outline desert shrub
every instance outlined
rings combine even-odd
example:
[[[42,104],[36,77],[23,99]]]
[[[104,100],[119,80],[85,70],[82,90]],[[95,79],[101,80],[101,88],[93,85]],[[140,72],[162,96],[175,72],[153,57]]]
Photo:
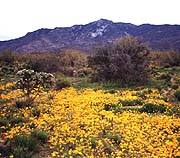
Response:
[[[8,111],[7,116],[13,116],[14,113],[18,113],[19,109],[15,106],[11,106],[7,108]]]
[[[92,69],[90,68],[81,68],[83,69],[79,69],[77,73],[78,73],[78,77],[83,77],[88,76],[92,74]]]
[[[12,125],[19,124],[19,123],[23,123],[23,121],[24,121],[22,116],[17,116],[19,117],[15,117],[11,118],[10,122],[8,122]]]
[[[63,77],[59,77],[56,81],[55,86],[56,91],[57,90],[61,90],[63,88],[70,87],[73,85],[71,83],[67,78]]]
[[[180,64],[180,53],[175,51],[162,52],[158,51],[160,52],[152,52],[149,57],[151,61],[152,61],[157,65],[162,66],[167,68],[170,67],[175,66],[179,66]]]
[[[113,89],[110,89],[105,92],[105,93],[109,93],[112,94],[117,93],[117,90]]]
[[[41,112],[39,108],[38,110],[38,107],[35,106],[34,108],[33,106],[32,113],[34,117],[39,117]]]
[[[120,106],[116,104],[104,104],[104,110],[109,111],[120,112],[121,110]]]
[[[22,70],[17,72],[17,77],[18,75],[19,79],[16,84],[17,88],[22,89],[26,97],[26,100],[34,100],[35,98],[39,93],[41,89],[51,88],[53,85],[55,81],[55,77],[52,74],[43,72],[36,72],[33,70],[28,70],[24,69]]]
[[[98,139],[96,137],[92,137],[90,140],[91,147],[95,149],[98,145]]]
[[[15,106],[18,108],[22,108],[27,107],[32,105],[33,101],[33,99],[29,98],[23,98],[21,99],[20,99],[15,102]]]
[[[113,143],[114,144],[119,145],[121,143],[122,137],[123,136],[119,135],[114,134],[116,135],[111,134],[107,134],[106,137],[106,138],[110,139]]]
[[[13,75],[21,68],[21,64],[17,61],[17,56],[19,56],[15,53],[10,51],[4,51],[6,52],[1,52],[0,55],[0,78],[2,75],[2,77],[12,74],[10,75],[14,74]]]
[[[33,157],[33,156],[38,150],[39,145],[44,145],[42,144],[47,143],[48,138],[48,134],[44,131],[39,130],[35,129],[37,130],[32,131],[30,135],[16,135],[11,139],[7,141],[7,147],[10,152],[14,157],[15,158],[29,158]]]
[[[68,67],[66,68],[70,67],[74,68],[78,70],[79,69],[83,69],[81,68],[87,67],[87,56],[86,54],[76,50],[67,50],[63,52],[62,52],[59,54],[60,58],[60,62],[63,67]]]
[[[5,118],[0,118],[0,126],[4,126],[8,125],[8,120]]]
[[[56,72],[58,71],[59,63],[60,65],[59,58],[58,54],[52,53],[32,53],[30,54],[26,54],[22,55],[20,59],[18,60],[25,61],[26,63],[26,68],[29,69],[36,70],[34,71],[41,72]]]
[[[50,52],[38,52],[30,53],[24,54],[26,53],[20,54],[19,54],[17,59],[19,63],[25,63],[24,66],[24,68],[34,70],[38,72],[52,72],[50,73],[59,72],[63,73],[66,75],[72,75],[73,70],[79,71],[77,70],[81,69],[86,68],[88,64],[87,63],[87,54],[76,50],[62,50],[64,51],[54,53]]]
[[[11,51],[3,51],[5,52],[1,52],[0,55],[0,61],[4,63],[2,64],[9,65],[15,62],[16,60],[16,58],[17,54]]]
[[[163,73],[159,75],[158,79],[167,80],[165,81],[170,81],[171,77],[171,75],[167,73]]]
[[[87,63],[87,54],[81,52],[76,50],[66,50],[60,53],[59,54],[59,61],[60,65],[59,68],[59,72],[60,72],[67,76],[78,76],[79,74],[84,75],[85,75],[84,71],[82,71],[86,69],[88,64]]]
[[[105,104],[104,106],[104,110],[108,111],[112,109],[114,107],[110,104]]]
[[[174,115],[175,116],[180,117],[180,107],[177,107],[173,106],[175,107],[170,108],[168,112],[169,115]]]
[[[34,153],[37,148],[38,143],[37,139],[36,139],[33,137],[28,136],[24,135],[15,135],[12,139],[7,142],[8,147],[10,151],[14,158],[30,158],[32,157]]]
[[[167,109],[166,106],[162,105],[158,105],[150,103],[145,103],[147,104],[144,104],[142,108],[141,107],[140,112],[155,113],[162,113],[166,112]]]
[[[180,100],[180,90],[176,90],[174,93],[174,95],[179,102]]]
[[[143,101],[139,99],[134,99],[136,100],[119,100],[120,103],[124,106],[131,106],[142,105],[143,103]]]
[[[177,90],[179,87],[179,85],[175,83],[173,84],[171,84],[171,88]]]
[[[48,139],[48,135],[45,131],[35,130],[31,133],[31,136],[35,138],[42,143],[46,143]]]
[[[141,84],[145,82],[147,77],[147,68],[148,64],[147,57],[150,51],[146,45],[137,40],[137,38],[127,36],[123,38],[116,41],[110,45],[102,47],[96,49],[94,54],[88,58],[89,64],[91,66],[95,73],[94,72],[94,77],[98,80],[118,80],[122,83],[124,83],[129,84],[134,82],[137,83],[141,83]]]

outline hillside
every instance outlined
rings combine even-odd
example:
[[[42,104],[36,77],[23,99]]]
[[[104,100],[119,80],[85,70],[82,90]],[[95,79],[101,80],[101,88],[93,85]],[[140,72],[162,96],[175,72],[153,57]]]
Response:
[[[24,52],[46,52],[48,51],[53,52],[58,51],[61,49],[69,48],[78,49],[91,52],[94,45],[111,42],[116,39],[129,34],[135,36],[141,37],[144,41],[148,43],[151,48],[157,50],[164,50],[171,49],[180,50],[180,25],[153,25],[147,24],[139,25],[135,25],[128,23],[115,23],[111,21],[103,19],[84,25],[75,25],[71,27],[59,27],[52,29],[40,29],[33,32],[27,33],[25,36],[7,41],[0,41],[0,51],[9,50],[21,53]]]

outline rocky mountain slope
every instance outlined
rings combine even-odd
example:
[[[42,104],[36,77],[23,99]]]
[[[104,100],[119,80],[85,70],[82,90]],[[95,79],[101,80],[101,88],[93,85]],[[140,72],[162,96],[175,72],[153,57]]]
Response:
[[[85,25],[75,25],[71,27],[59,27],[52,29],[40,29],[33,32],[28,33],[24,36],[19,38],[7,41],[0,41],[0,51],[9,50],[22,53],[25,52],[45,52],[49,51],[52,52],[67,48],[79,49],[90,52],[95,45],[104,43],[111,42],[116,39],[128,34],[134,36],[138,36],[142,38],[145,42],[149,43],[149,46],[153,49],[157,49],[164,50],[171,49],[180,50],[180,25],[156,25],[144,24],[139,26],[128,23],[115,23],[111,21],[104,19],[99,20]]]

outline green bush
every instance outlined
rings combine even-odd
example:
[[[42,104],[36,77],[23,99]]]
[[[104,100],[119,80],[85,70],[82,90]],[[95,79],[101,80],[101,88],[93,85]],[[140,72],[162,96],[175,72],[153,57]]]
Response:
[[[72,85],[70,81],[66,78],[64,77],[60,77],[62,78],[59,78],[56,80],[55,87],[56,90],[61,90],[62,88],[71,87]]]
[[[97,138],[93,137],[90,139],[91,147],[95,149],[97,147],[98,143],[97,140],[98,142]]]
[[[121,110],[120,106],[116,104],[104,104],[104,110],[109,111],[111,111],[120,112]]]
[[[38,143],[37,139],[36,139],[33,137],[28,136],[24,135],[17,135],[12,138],[12,139],[7,142],[7,145],[11,153],[14,157],[15,158],[30,158],[32,157],[34,153],[37,148]]]
[[[180,107],[173,107],[169,109],[168,113],[169,115],[173,115],[179,117],[180,117]]]
[[[112,141],[113,141],[114,144],[119,145],[121,141],[122,137],[123,136],[117,135],[115,135],[111,134],[113,135],[109,134],[105,136]]]
[[[118,91],[114,89],[110,89],[108,90],[104,93],[108,93],[113,94],[117,92]]]
[[[147,104],[144,104],[142,108],[141,107],[140,112],[155,113],[162,113],[166,112],[167,109],[166,106],[162,105],[158,105],[150,103],[145,103]]]
[[[143,103],[143,101],[139,99],[134,99],[136,100],[119,100],[120,103],[124,106],[131,106],[142,105]]]
[[[170,81],[171,79],[171,75],[166,73],[163,73],[161,74],[160,75],[158,78],[158,79],[163,80]]]
[[[46,143],[48,139],[48,135],[45,131],[35,130],[31,133],[31,136],[37,139],[37,140],[43,142],[41,143]]]
[[[24,121],[22,116],[17,116],[19,117],[14,117],[10,120],[10,124],[13,125],[23,123],[23,121]]]
[[[36,107],[35,107],[32,109],[32,113],[34,117],[39,117],[41,112],[40,109],[39,109]]]
[[[174,94],[174,95],[179,102],[180,100],[180,90],[176,90]]]
[[[78,73],[78,77],[84,77],[92,74],[92,69],[90,68],[81,68],[83,69],[79,69],[77,73]]]
[[[20,99],[16,101],[15,106],[18,108],[22,108],[27,107],[32,105],[33,101],[31,98],[27,98],[23,99]]]
[[[179,87],[179,85],[174,83],[175,84],[171,84],[171,88],[177,90]]]
[[[8,120],[5,118],[0,118],[0,126],[4,126],[8,125]]]

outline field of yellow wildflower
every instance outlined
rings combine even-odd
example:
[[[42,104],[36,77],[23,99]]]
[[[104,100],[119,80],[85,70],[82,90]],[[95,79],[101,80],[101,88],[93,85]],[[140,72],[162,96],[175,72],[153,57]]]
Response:
[[[0,142],[5,144],[15,136],[18,135],[30,135],[34,130],[45,131],[49,137],[46,144],[41,145],[48,151],[44,157],[108,157],[136,158],[145,157],[178,158],[180,155],[180,119],[176,114],[171,112],[173,105],[167,102],[157,89],[120,90],[112,93],[104,90],[83,89],[79,90],[72,88],[68,88],[58,91],[42,92],[35,100],[33,105],[22,108],[18,108],[16,105],[16,99],[22,99],[23,93],[19,90],[14,90],[12,82],[7,84],[1,85],[0,89],[1,93],[0,120]],[[165,111],[158,111],[154,113],[143,112],[144,105],[152,105],[164,107]],[[41,155],[41,150],[35,156]],[[43,153],[43,147],[41,147]]]

